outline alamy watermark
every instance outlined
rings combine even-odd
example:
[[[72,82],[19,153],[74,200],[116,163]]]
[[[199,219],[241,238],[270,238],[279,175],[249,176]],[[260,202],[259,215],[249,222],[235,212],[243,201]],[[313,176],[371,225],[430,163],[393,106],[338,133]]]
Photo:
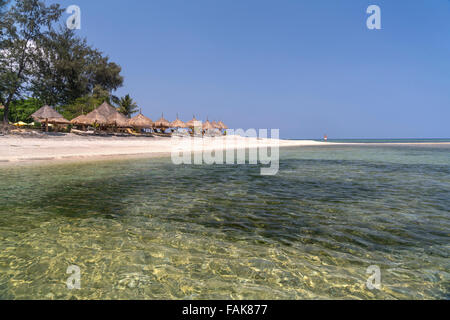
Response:
[[[81,270],[79,266],[76,265],[72,265],[67,268],[66,273],[71,275],[67,278],[66,284],[68,289],[70,290],[77,289],[81,289]]]
[[[66,23],[67,29],[74,30],[76,29],[79,30],[81,29],[81,10],[79,6],[75,5],[71,5],[66,9],[66,13],[71,15],[67,18]]]
[[[381,8],[377,5],[369,5],[365,12],[370,15],[366,21],[366,25],[369,30],[381,30]],[[66,19],[66,25],[68,29],[73,30],[81,30],[81,8],[77,5],[71,5],[66,9],[66,13],[71,15]]]
[[[377,5],[371,5],[367,8],[366,13],[368,14],[372,14],[367,18],[366,25],[369,30],[380,30],[381,28],[381,10],[379,6]]]
[[[366,273],[370,275],[366,282],[366,286],[369,290],[373,290],[375,289],[380,290],[381,288],[381,271],[379,266],[375,265],[372,265],[367,268]]]
[[[270,129],[270,139],[268,136],[268,129],[249,129],[245,131],[241,129],[234,130],[228,129],[225,136],[221,135],[202,135],[201,122],[193,128],[194,134],[181,136],[177,135],[173,135],[171,139],[171,157],[173,164],[178,165],[184,164],[205,165],[221,164],[234,165],[244,165],[246,164],[255,165],[261,164],[260,175],[277,175],[279,168],[279,129]]]

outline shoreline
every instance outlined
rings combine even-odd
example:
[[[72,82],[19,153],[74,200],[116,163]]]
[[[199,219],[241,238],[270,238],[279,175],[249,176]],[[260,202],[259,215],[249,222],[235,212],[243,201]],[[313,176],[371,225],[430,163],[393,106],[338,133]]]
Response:
[[[22,164],[29,163],[44,163],[90,161],[136,157],[161,157],[170,156],[173,146],[171,138],[165,137],[137,137],[95,136],[85,137],[72,134],[66,134],[61,136],[30,137],[26,136],[0,136],[0,165]],[[190,151],[213,150],[241,149],[248,147],[273,146],[278,145],[282,147],[329,145],[329,143],[306,140],[280,140],[233,137],[231,142],[224,137],[212,139],[206,137],[197,139]]]
[[[60,136],[28,137],[12,135],[6,136],[0,136],[0,166],[22,164],[99,161],[104,160],[117,160],[131,158],[153,158],[170,156],[173,146],[171,138],[161,137],[133,137],[97,136],[85,137],[72,134],[67,134]],[[220,150],[278,146],[282,148],[286,147],[331,146],[396,146],[401,145],[408,146],[423,146],[450,145],[450,142],[422,142],[362,143],[328,142],[309,140],[284,140],[262,139],[234,136],[213,138],[206,137],[197,139],[189,150],[193,152],[205,150]]]

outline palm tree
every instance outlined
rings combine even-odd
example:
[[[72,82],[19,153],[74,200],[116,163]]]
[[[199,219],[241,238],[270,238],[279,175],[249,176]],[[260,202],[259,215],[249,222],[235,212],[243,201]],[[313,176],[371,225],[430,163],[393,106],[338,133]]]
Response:
[[[124,115],[129,118],[135,113],[138,112],[138,107],[137,105],[130,96],[129,94],[128,94],[123,97],[117,100],[118,110],[118,111]]]

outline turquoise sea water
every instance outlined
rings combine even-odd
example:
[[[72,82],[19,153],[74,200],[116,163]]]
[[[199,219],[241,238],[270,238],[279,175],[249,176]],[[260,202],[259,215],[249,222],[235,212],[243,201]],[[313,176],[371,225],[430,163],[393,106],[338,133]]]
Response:
[[[416,139],[413,138],[409,139],[328,139],[328,142],[332,142],[353,143],[375,143],[379,144],[386,143],[403,143],[401,144],[408,143],[431,143],[450,142],[450,139],[445,139],[441,138],[437,139]],[[322,140],[316,140],[319,141],[324,141]]]
[[[261,176],[258,165],[174,166],[166,159],[140,159],[0,168],[0,299],[325,299],[449,299],[450,279],[450,146],[377,146],[288,147],[281,151],[280,172],[275,176]],[[373,264],[381,269],[381,290],[368,290],[366,269]],[[66,284],[69,265],[80,266],[81,290],[68,290]]]

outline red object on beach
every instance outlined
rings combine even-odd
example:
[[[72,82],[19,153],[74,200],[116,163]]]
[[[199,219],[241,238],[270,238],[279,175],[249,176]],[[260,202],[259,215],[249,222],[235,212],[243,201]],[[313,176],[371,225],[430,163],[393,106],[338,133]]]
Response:
[[[324,141],[327,141],[328,140],[328,136],[326,134],[324,137]]]

